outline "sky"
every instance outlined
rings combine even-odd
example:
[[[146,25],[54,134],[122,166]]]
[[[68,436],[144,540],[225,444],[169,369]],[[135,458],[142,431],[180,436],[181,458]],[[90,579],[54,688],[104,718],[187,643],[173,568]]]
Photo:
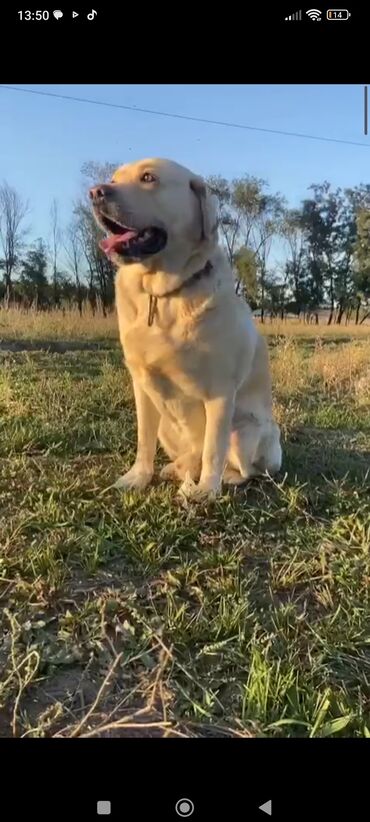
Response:
[[[0,182],[6,179],[30,204],[29,223],[32,237],[42,236],[47,240],[50,235],[50,206],[54,197],[58,200],[63,224],[70,219],[73,201],[81,192],[81,165],[88,160],[121,164],[146,157],[164,157],[175,160],[202,175],[219,174],[230,179],[247,174],[265,178],[269,183],[271,192],[279,191],[286,196],[291,206],[296,206],[306,195],[309,184],[327,179],[336,186],[351,186],[370,181],[370,138],[363,135],[363,85],[269,85],[229,84],[199,85],[51,84],[14,86],[24,88],[177,114],[236,123],[254,127],[296,132],[358,142],[364,146],[325,142],[290,136],[202,123],[26,93],[0,87]]]

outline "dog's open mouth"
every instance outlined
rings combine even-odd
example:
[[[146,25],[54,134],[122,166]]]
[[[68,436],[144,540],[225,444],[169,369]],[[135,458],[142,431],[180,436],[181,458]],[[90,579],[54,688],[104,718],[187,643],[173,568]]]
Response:
[[[101,249],[109,256],[115,253],[124,257],[139,258],[152,255],[157,253],[165,247],[167,240],[167,234],[163,229],[152,226],[139,230],[119,223],[107,216],[100,213],[99,220],[109,234],[105,239],[101,240],[100,245]]]

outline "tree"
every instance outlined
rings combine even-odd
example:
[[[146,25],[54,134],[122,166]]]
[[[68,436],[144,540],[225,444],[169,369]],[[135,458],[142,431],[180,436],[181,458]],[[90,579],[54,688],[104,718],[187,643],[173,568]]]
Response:
[[[5,181],[0,188],[0,239],[3,257],[0,261],[0,268],[4,271],[5,299],[5,305],[9,306],[12,288],[12,278],[15,272],[27,229],[24,228],[23,223],[28,211],[28,206],[27,202],[23,201],[18,192]]]
[[[88,268],[88,290],[90,305],[94,312],[98,295],[101,301],[103,314],[106,315],[107,309],[113,305],[114,297],[114,282],[115,270],[109,259],[100,248],[99,243],[104,234],[97,224],[89,206],[81,200],[75,205],[74,214],[78,228],[78,233],[84,258]]]
[[[233,194],[232,185],[226,179],[219,176],[212,176],[207,179],[207,185],[217,197],[219,210],[218,216],[221,238],[224,244],[230,264],[233,267],[238,244],[240,244],[240,232],[241,214],[233,200]]]
[[[358,211],[357,220],[357,237],[355,247],[355,252],[356,266],[354,276],[354,288],[357,300],[356,311],[356,325],[359,321],[360,311],[362,303],[368,306],[370,302],[370,209],[362,209]],[[370,315],[370,311],[366,311],[361,321],[361,323]]]
[[[269,195],[261,191],[257,200],[257,211],[251,229],[252,246],[255,250],[258,268],[259,278],[261,317],[261,322],[264,323],[264,316],[266,285],[268,270],[267,264],[274,235],[281,233],[281,223],[283,218],[284,208],[284,201],[280,194],[273,195]]]
[[[59,213],[57,200],[54,198],[52,202],[50,210],[51,228],[51,258],[52,268],[53,290],[54,305],[59,307],[60,301],[58,282],[58,271],[57,264],[61,241],[61,230],[59,224]]]
[[[254,252],[246,246],[242,246],[236,253],[234,258],[238,281],[241,285],[245,297],[253,311],[257,308],[259,299],[257,262]]]
[[[319,304],[322,300],[325,293],[327,294],[330,302],[330,312],[328,320],[329,325],[334,318],[335,300],[335,259],[338,252],[339,235],[337,222],[339,209],[338,200],[339,190],[333,192],[329,183],[325,181],[323,184],[313,184],[310,188],[313,192],[313,197],[303,202],[302,216],[308,245],[308,258],[311,277],[315,286],[314,291],[319,300]]]
[[[269,310],[271,319],[274,317],[279,316],[283,321],[286,308],[286,283],[278,282],[274,273],[270,273],[265,283],[266,301],[266,308]]]
[[[346,198],[349,217],[346,231],[345,232],[345,242],[347,245],[347,265],[348,269],[347,274],[348,290],[349,296],[347,300],[346,322],[350,319],[351,313],[355,308],[355,322],[359,322],[360,309],[363,301],[367,304],[366,289],[366,283],[360,281],[360,269],[363,263],[360,247],[358,242],[360,233],[362,235],[360,243],[365,241],[366,231],[364,236],[363,232],[364,224],[363,222],[370,207],[370,184],[361,184],[353,189],[346,189],[344,193]],[[342,312],[339,309],[337,322],[340,322]]]
[[[47,253],[47,249],[42,239],[40,237],[29,250],[22,264],[20,279],[20,289],[22,294],[26,297],[29,302],[34,304],[36,308],[40,307],[44,307],[49,304],[50,288],[47,276],[47,268],[48,264]]]
[[[304,310],[308,300],[306,277],[307,271],[305,264],[305,240],[302,213],[299,209],[287,209],[283,215],[281,227],[281,233],[286,243],[288,251],[288,257],[285,264],[285,274],[287,283],[292,293],[294,310],[299,317]]]
[[[267,184],[263,179],[248,175],[235,179],[230,183],[222,177],[209,177],[207,182],[212,191],[219,197],[219,220],[221,231],[221,237],[224,243],[231,266],[237,271],[236,259],[239,251],[242,246],[251,250],[254,255],[257,264],[259,297],[261,304],[261,319],[263,323],[264,309],[265,283],[267,272],[267,264],[273,236],[279,231],[283,207],[283,198],[279,195],[269,195],[266,190]]]
[[[94,313],[98,294],[100,298],[104,315],[114,302],[114,282],[115,270],[109,259],[100,248],[99,243],[105,234],[97,224],[91,209],[87,196],[88,188],[96,182],[105,182],[111,178],[116,165],[111,163],[100,164],[92,161],[83,164],[81,171],[84,181],[84,194],[75,205],[74,213],[83,255],[88,266],[88,295],[91,307]]]
[[[335,320],[340,323],[345,312],[350,306],[353,299],[353,269],[356,235],[356,215],[363,192],[362,188],[357,189],[333,190],[328,182],[310,187],[314,194],[312,198],[303,202],[303,222],[308,244],[308,255],[311,265],[311,277],[315,282],[317,295],[322,299],[327,298],[330,306],[328,325]]]
[[[81,173],[84,179],[90,186],[101,183],[105,183],[110,181],[114,172],[119,164],[109,162],[101,163],[91,160],[84,163],[81,168]]]
[[[339,212],[339,232],[340,236],[339,249],[339,255],[335,277],[335,290],[337,302],[337,310],[336,321],[339,325],[346,310],[349,317],[353,307],[355,286],[354,281],[354,271],[356,251],[357,225],[357,216],[363,200],[364,193],[368,187],[361,186],[353,189],[345,189],[339,200],[340,207]]]
[[[76,216],[70,223],[65,233],[64,240],[64,248],[68,266],[69,269],[73,275],[75,285],[77,302],[79,312],[82,316],[82,308],[83,292],[81,282],[81,268],[83,252],[81,238],[81,234],[78,222]]]

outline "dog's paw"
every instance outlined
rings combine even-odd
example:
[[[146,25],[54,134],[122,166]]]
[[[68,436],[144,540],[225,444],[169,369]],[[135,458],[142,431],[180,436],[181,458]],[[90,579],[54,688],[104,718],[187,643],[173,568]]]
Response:
[[[223,477],[223,484],[228,485],[237,486],[246,484],[248,478],[241,475],[239,471],[227,467],[224,472]]]
[[[178,479],[178,475],[175,462],[170,462],[163,467],[160,472],[160,478],[164,480],[169,480]]]
[[[186,477],[189,475],[193,481],[197,481],[199,478],[201,470],[201,458],[194,454],[186,454],[169,463],[163,467],[160,473],[160,478],[167,480],[179,479],[185,481]]]
[[[152,478],[152,474],[144,471],[134,466],[126,473],[118,478],[113,487],[119,490],[143,490],[148,486]]]
[[[178,492],[180,497],[183,501],[206,502],[215,499],[221,492],[221,483],[213,479],[201,481],[197,484],[191,478],[190,474],[187,474]]]

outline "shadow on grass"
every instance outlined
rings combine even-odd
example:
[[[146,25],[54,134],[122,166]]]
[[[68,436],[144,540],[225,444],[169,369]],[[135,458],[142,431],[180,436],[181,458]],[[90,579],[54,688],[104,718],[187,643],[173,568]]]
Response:
[[[329,479],[340,479],[345,477],[362,480],[370,473],[370,462],[369,437],[358,431],[351,432],[346,429],[337,430],[323,429],[308,426],[298,428],[291,432],[287,441],[284,446],[284,467],[290,476],[294,474],[299,481],[305,481],[311,485],[317,482],[320,477],[325,477]]]

